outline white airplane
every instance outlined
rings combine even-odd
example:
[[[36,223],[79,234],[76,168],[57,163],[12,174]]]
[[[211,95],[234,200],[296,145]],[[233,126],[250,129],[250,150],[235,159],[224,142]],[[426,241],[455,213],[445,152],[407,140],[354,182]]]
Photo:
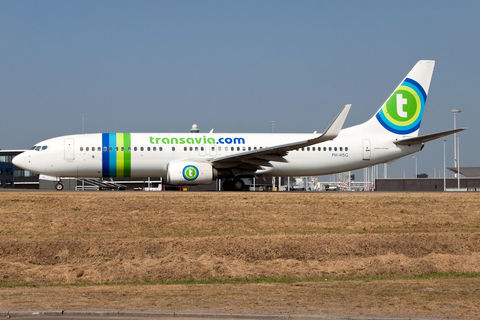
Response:
[[[166,177],[167,184],[178,185],[189,185],[208,184],[217,178],[225,178],[223,190],[243,190],[245,183],[239,178],[257,176],[314,176],[344,172],[391,161],[422,150],[425,142],[461,131],[465,128],[421,136],[418,135],[435,61],[423,60],[417,63],[372,118],[364,123],[345,129],[341,129],[351,106],[347,104],[323,134],[298,134],[206,133],[102,133],[61,136],[40,142],[27,151],[15,157],[12,163],[21,168],[39,174],[61,177]],[[57,190],[63,189],[63,185],[58,183]]]

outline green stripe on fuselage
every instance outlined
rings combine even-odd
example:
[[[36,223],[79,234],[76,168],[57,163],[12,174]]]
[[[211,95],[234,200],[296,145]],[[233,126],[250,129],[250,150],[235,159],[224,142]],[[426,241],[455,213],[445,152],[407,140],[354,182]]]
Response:
[[[131,140],[130,133],[124,133],[123,135],[125,147],[124,158],[124,177],[130,177],[131,175]]]
[[[118,150],[116,154],[117,160],[117,168],[116,176],[119,177],[124,177],[124,151],[121,150],[124,149],[124,134],[122,133],[117,133],[116,136],[116,144],[118,148]]]

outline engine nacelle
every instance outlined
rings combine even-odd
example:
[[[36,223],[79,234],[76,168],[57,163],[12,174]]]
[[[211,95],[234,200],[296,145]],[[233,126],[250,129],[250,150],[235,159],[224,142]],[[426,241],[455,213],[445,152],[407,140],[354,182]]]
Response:
[[[183,161],[177,161],[168,163],[167,168],[167,183],[174,185],[191,185],[208,184],[212,182],[217,176],[217,170],[213,168],[211,164],[207,162]]]

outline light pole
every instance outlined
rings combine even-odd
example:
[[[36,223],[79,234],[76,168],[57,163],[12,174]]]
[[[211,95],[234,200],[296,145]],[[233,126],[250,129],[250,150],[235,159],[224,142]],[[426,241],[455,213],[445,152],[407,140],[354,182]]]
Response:
[[[455,170],[455,175],[459,174],[458,173],[457,165],[457,147],[456,145],[457,141],[456,137],[457,137],[455,132],[454,135],[454,167],[456,171]],[[461,110],[455,109],[451,110],[451,111],[454,115],[454,131],[456,128],[456,114],[461,112]]]
[[[84,120],[85,116],[86,115],[82,114],[82,134],[84,134]]]
[[[415,160],[415,178],[419,177],[418,176],[417,171],[417,157],[413,157]]]
[[[274,133],[274,121],[271,121],[272,127],[272,133]]]
[[[457,189],[460,190],[460,171],[459,154],[459,147],[460,149],[459,142],[459,137],[457,137],[458,139],[457,144],[458,148],[457,152],[458,150],[457,156],[458,154],[458,161],[457,174],[457,178],[458,184]]]
[[[444,163],[443,167],[444,171],[443,175],[444,179],[444,191],[446,191],[446,169],[445,154],[445,144],[447,140],[444,140]]]

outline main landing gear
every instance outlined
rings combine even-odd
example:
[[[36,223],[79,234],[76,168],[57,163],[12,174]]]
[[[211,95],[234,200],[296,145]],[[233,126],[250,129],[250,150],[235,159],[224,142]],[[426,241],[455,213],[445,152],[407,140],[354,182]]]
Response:
[[[243,191],[245,187],[245,184],[242,179],[237,179],[239,178],[231,180],[229,179],[228,179],[223,182],[222,187],[224,191]]]

